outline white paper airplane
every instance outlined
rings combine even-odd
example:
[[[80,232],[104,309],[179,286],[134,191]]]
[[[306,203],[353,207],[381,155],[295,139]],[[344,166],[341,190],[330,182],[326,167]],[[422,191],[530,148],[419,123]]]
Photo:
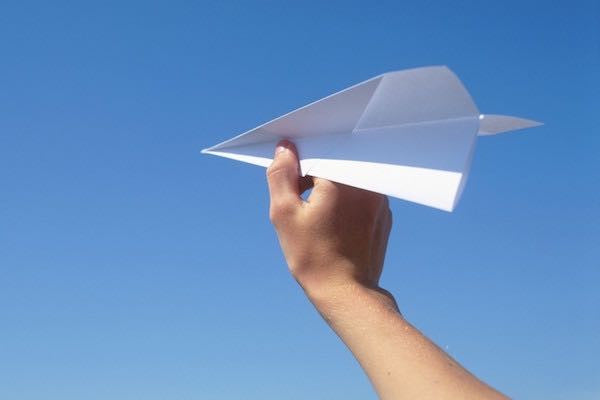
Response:
[[[297,146],[302,174],[318,177],[452,212],[457,204],[468,176],[475,142],[478,137],[542,125],[536,121],[501,115],[481,115],[468,92],[454,73],[444,66],[433,66],[387,73],[375,77],[300,108],[226,141],[204,150],[202,152],[267,167],[271,164],[276,143],[282,139],[289,139]]]

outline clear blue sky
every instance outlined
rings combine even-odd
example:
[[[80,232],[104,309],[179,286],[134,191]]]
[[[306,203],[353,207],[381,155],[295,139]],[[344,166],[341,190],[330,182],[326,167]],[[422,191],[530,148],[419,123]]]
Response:
[[[596,1],[531,2],[429,2],[395,3],[303,2],[211,3],[171,1],[57,2],[6,1],[0,11],[0,399],[132,399],[372,399],[376,397],[355,361],[308,303],[289,275],[267,216],[268,201],[263,168],[198,154],[204,148],[309,102],[385,71],[445,63],[461,77],[482,111],[528,117],[546,122],[541,128],[479,140],[469,182],[457,210],[452,214],[392,199],[395,220],[382,284],[394,293],[405,315],[443,348],[484,379],[518,399],[600,399],[600,131],[600,11]]]

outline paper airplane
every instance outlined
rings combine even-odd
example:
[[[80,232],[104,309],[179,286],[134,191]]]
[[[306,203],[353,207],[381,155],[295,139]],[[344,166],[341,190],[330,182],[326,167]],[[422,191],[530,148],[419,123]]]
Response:
[[[267,167],[271,164],[276,143],[282,139],[290,139],[297,147],[300,159],[301,174],[318,177],[452,212],[457,204],[467,179],[477,136],[491,135],[541,125],[537,122],[509,116],[480,114],[470,95],[455,74],[443,65],[385,73],[314,102],[207,149],[202,152]]]

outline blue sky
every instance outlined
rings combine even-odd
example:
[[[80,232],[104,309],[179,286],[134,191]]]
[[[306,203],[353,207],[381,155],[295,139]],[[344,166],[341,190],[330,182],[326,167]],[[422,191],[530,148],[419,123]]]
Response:
[[[267,216],[268,200],[263,168],[198,154],[200,150],[293,109],[382,72],[432,64],[446,64],[462,78],[482,112],[512,114],[546,122],[541,128],[479,140],[468,185],[454,214],[392,199],[394,221],[382,284],[394,293],[404,314],[437,343],[482,378],[516,398],[589,399],[600,397],[600,200],[599,179],[600,11],[597,2],[492,2],[413,3],[333,2],[54,2],[7,1],[0,11],[0,393],[2,399],[289,399],[376,398],[355,361],[304,298],[288,273]]]

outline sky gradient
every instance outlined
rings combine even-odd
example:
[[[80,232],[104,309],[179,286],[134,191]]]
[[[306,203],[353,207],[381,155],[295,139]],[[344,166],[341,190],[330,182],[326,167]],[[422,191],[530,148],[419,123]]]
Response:
[[[600,11],[597,1],[554,2],[541,7],[535,1],[475,2],[287,2],[52,2],[6,1],[0,13],[0,398],[24,400],[129,399],[376,399],[357,363],[308,303],[289,274],[267,215],[268,197],[263,168],[199,154],[205,148],[312,101],[383,72],[427,65],[447,65],[460,77],[483,113],[509,114],[545,122],[543,128],[479,139],[469,181],[455,213],[445,212],[393,199],[394,222],[382,282],[394,295],[408,319],[475,374],[515,398],[592,399],[600,398],[600,137]]]

